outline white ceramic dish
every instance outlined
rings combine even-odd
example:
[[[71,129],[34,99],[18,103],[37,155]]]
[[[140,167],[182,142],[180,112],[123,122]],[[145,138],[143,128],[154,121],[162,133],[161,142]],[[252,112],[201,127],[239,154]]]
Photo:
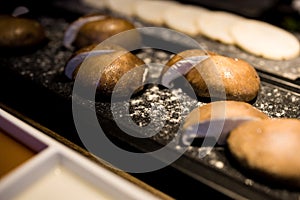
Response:
[[[84,156],[51,138],[29,125],[11,115],[5,111],[0,109],[0,129],[17,140],[20,140],[23,144],[37,153],[32,157],[0,178],[0,199],[7,200],[14,199],[18,200],[53,199],[59,200],[60,199],[87,199],[91,200],[96,199],[159,199],[159,197],[105,168],[93,162]],[[0,150],[5,152],[5,149]]]

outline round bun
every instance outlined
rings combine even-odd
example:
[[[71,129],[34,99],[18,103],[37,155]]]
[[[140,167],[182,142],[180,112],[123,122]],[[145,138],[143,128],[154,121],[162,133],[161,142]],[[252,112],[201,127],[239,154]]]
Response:
[[[67,77],[73,80],[76,78],[81,85],[86,88],[97,87],[97,94],[102,95],[103,98],[110,97],[113,93],[118,97],[128,96],[132,91],[136,92],[141,91],[146,80],[148,71],[143,61],[129,51],[117,45],[99,45],[95,47],[95,45],[90,45],[92,46],[85,47],[79,50],[70,58],[65,67],[65,73]]]
[[[67,28],[64,34],[64,39],[63,43],[65,47],[70,48],[74,46],[78,49],[94,44],[98,44],[115,35],[122,32],[135,29],[135,25],[131,22],[129,20],[118,17],[109,16],[98,14],[93,14],[80,17],[76,20],[71,23]],[[135,40],[130,38],[130,39],[126,38],[126,40],[131,40],[127,42],[132,42]],[[138,35],[134,35],[138,39]]]
[[[44,28],[38,21],[31,19],[16,17],[5,15],[0,15],[0,27],[1,31],[0,36],[0,49],[4,52],[10,51],[11,52],[17,52],[19,53],[28,51],[35,50],[40,46],[46,42],[46,36]]]
[[[268,117],[267,115],[250,104],[245,102],[235,101],[215,101],[217,102],[213,102],[200,106],[192,111],[187,117],[184,124],[184,128],[200,122],[207,121],[207,120],[237,118],[267,119]]]
[[[270,181],[300,187],[300,158],[298,154],[300,151],[300,120],[296,119],[267,119],[269,120],[254,121],[246,122],[239,126],[230,133],[227,141],[229,150],[233,156],[241,165],[255,174],[259,174],[261,178],[266,178]]]
[[[209,56],[209,58],[197,64],[190,70],[184,75],[194,90],[196,95],[200,97],[211,98],[216,98],[230,100],[242,101],[249,102],[255,98],[258,94],[260,87],[260,79],[254,67],[244,60],[232,58],[216,54],[212,52],[206,52],[196,49],[198,50],[188,50],[181,52],[177,55],[171,58],[166,65],[166,66],[162,73],[164,73],[175,63],[183,59],[188,59],[189,57],[200,56]]]
[[[243,123],[254,120],[258,120],[267,119],[268,115],[259,110],[248,103],[237,101],[216,101],[200,106],[192,111],[186,118],[183,125],[183,129],[186,130],[187,135],[185,136],[184,140],[188,141],[189,137],[193,137],[195,134],[199,136],[207,136],[216,137],[218,143],[222,145],[226,143],[227,136],[230,131],[238,126]],[[208,126],[213,126],[214,131],[208,133]],[[213,132],[216,130],[220,133]],[[216,135],[209,135],[214,134]]]
[[[186,76],[189,81],[192,85],[199,96],[207,97],[211,97],[222,98],[222,96],[218,96],[218,91],[221,91],[225,89],[226,99],[229,100],[233,100],[244,101],[248,102],[254,99],[258,94],[260,87],[260,79],[254,67],[244,60],[227,57],[219,55],[211,55],[209,59],[205,61],[199,66],[198,70],[201,72],[201,76],[195,71],[198,69],[192,69]],[[213,89],[214,93],[212,97],[210,93],[210,89]]]

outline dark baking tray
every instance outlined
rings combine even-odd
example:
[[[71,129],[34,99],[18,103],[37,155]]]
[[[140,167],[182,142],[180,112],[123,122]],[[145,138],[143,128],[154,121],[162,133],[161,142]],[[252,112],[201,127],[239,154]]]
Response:
[[[64,31],[70,22],[83,14],[90,12],[89,8],[73,9],[68,4],[64,4],[68,9],[60,7],[52,7],[52,13],[42,9],[31,14],[45,26],[49,40],[48,44],[34,53],[22,56],[0,57],[1,64],[0,75],[1,102],[12,106],[16,109],[57,132],[67,139],[84,148],[77,134],[72,115],[71,98],[73,83],[64,76],[63,71],[66,62],[73,52],[62,46],[62,39]],[[243,172],[230,158],[224,147],[215,146],[211,152],[203,158],[198,157],[207,151],[206,147],[199,147],[194,143],[176,162],[172,163],[171,167],[202,183],[235,199],[299,199],[300,192],[283,187],[273,186]],[[262,80],[261,90],[253,105],[272,117],[285,117],[300,118],[299,104],[300,100],[300,88],[298,83],[258,69],[259,74]],[[167,125],[164,131],[169,131],[144,140],[136,139],[125,135],[115,124],[111,117],[109,103],[97,102],[96,107],[105,132],[110,139],[123,148],[134,151],[147,152],[160,147],[170,140],[173,133],[172,124]],[[164,63],[170,55],[157,49],[144,52],[137,52],[137,55],[144,59],[150,59],[154,62]],[[88,110],[91,102],[83,100],[77,102]],[[193,102],[190,98],[182,94],[186,101]],[[136,98],[145,97],[145,92]],[[153,73],[157,73],[157,69],[152,69]],[[170,152],[177,150],[172,148]],[[193,105],[189,104],[192,109]]]

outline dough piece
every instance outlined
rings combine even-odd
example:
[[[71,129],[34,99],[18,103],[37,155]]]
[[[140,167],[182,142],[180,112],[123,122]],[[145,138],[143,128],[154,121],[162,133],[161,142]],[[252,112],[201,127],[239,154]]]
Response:
[[[82,0],[82,2],[88,6],[99,9],[102,9],[106,7],[106,0],[105,1],[103,0]]]
[[[256,178],[263,178],[260,180],[268,180],[273,183],[274,182],[280,183],[285,186],[289,185],[293,187],[300,187],[300,159],[299,155],[300,149],[300,119],[268,119],[266,120],[245,122],[232,131],[229,135],[227,140],[229,151],[238,162],[246,169],[253,174],[259,175]]]
[[[135,15],[141,19],[146,22],[151,23],[155,25],[163,25],[164,23],[164,11],[167,9],[173,9],[169,7],[171,7],[180,5],[180,4],[174,1],[162,0],[144,0],[140,1],[137,1],[135,5]]]
[[[299,42],[297,38],[289,32],[280,28],[265,22],[254,20],[243,20],[245,21],[235,23],[231,28],[231,34],[234,39],[236,44],[241,48],[255,55],[264,57],[264,58],[276,60],[285,60],[292,59],[299,56],[300,48]]]
[[[113,11],[117,13],[119,13],[128,16],[133,16],[134,14],[134,5],[139,1],[143,1],[141,0],[106,0],[107,7]]]
[[[206,15],[200,16],[197,20],[197,25],[202,34],[207,37],[211,39],[219,41],[226,44],[234,44],[235,41],[231,35],[230,31],[233,24],[244,21],[244,18],[240,16],[228,12],[222,11],[215,11],[213,12],[207,13]]]
[[[200,18],[207,13],[210,12],[208,9],[202,7],[189,5],[187,6],[181,5],[179,6],[173,6],[169,8],[165,11],[164,16],[165,24],[169,27],[176,30],[187,34],[193,36],[197,35],[201,32],[200,31],[197,25],[197,19]]]

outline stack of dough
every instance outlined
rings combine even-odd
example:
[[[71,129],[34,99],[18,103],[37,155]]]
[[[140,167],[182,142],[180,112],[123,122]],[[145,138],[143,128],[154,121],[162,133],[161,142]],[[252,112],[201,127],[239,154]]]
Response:
[[[160,26],[164,25],[175,30],[182,32],[191,36],[202,35],[210,39],[229,45],[235,45],[247,52],[259,57],[274,60],[286,60],[293,59],[299,56],[300,52],[300,47],[299,40],[290,32],[268,23],[239,16],[235,14],[223,11],[214,11],[198,6],[182,4],[176,1],[168,0],[105,0],[104,3],[110,10],[132,17],[136,17],[145,22]],[[96,0],[84,0],[90,5],[95,1],[95,6],[99,6]]]

